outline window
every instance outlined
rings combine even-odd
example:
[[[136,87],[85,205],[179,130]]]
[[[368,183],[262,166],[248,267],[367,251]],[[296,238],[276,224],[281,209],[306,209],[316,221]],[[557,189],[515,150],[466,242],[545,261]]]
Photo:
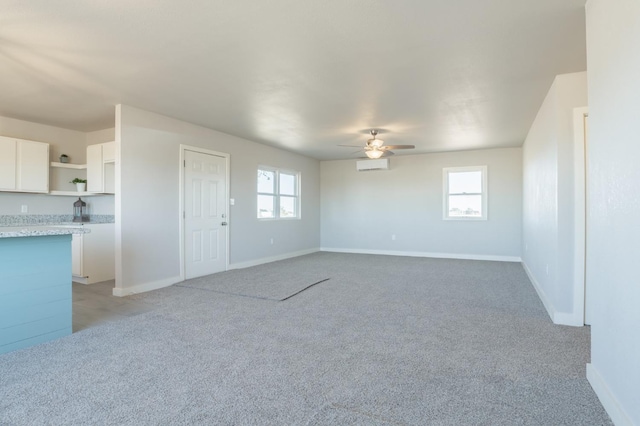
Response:
[[[466,219],[487,220],[487,166],[474,166],[472,167],[456,167],[443,169],[444,199],[444,213],[443,218],[447,220]]]
[[[258,168],[257,179],[257,215],[258,219],[287,219],[300,217],[299,194],[299,172],[287,171],[264,167]]]

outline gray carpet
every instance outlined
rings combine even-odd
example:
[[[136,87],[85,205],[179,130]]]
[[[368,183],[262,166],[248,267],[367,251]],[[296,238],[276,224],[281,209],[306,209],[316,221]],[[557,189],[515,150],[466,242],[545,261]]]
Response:
[[[251,298],[175,286],[135,297],[152,306],[150,312],[87,329],[56,341],[0,356],[0,425],[159,425],[227,424],[240,425],[331,425],[609,425],[610,421],[585,378],[585,365],[589,360],[589,329],[552,325],[520,265],[510,263],[318,253],[281,263],[283,277],[313,264],[315,268],[331,272],[331,279],[282,302]]]
[[[313,257],[303,256],[298,258],[275,262],[238,270],[234,270],[207,276],[187,280],[177,286],[242,296],[279,301],[286,300],[313,286],[321,283],[329,279],[327,271],[319,267]]]

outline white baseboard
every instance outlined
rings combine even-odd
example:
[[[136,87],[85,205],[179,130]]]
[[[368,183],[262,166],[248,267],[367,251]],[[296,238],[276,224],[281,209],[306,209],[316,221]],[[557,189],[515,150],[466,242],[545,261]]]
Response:
[[[428,252],[402,251],[375,250],[361,249],[353,249],[335,248],[321,247],[320,251],[344,253],[364,254],[385,255],[397,256],[416,257],[439,258],[451,259],[474,260],[499,261],[508,262],[522,262],[521,258],[516,256],[481,255],[475,254],[440,253]]]
[[[596,368],[590,362],[586,366],[586,374],[588,381],[611,419],[616,426],[633,426],[633,422],[621,406],[614,394],[612,393],[607,384]]]
[[[314,253],[320,251],[320,248],[312,248],[314,249],[309,249],[297,251],[269,257],[262,258],[248,261],[235,263],[229,265],[229,270],[246,268],[272,262],[283,260],[300,256]]]
[[[584,326],[584,317],[577,315],[573,312],[571,313],[559,312],[555,312],[553,319],[553,321],[555,324],[571,326],[580,327]]]
[[[81,277],[73,275],[72,278],[72,282],[78,283],[80,284],[89,285],[88,281],[86,277]]]
[[[151,282],[144,283],[129,287],[115,287],[113,290],[113,296],[122,297],[134,294],[146,292],[170,286],[183,280],[180,276],[176,276],[168,278]]]
[[[123,288],[117,287],[113,288],[113,296],[122,297],[154,290],[170,286],[179,282],[184,281],[184,277],[176,276],[160,280]],[[229,270],[249,267],[300,256],[313,253],[318,252],[318,248],[310,249],[287,253],[275,256],[237,263],[229,265]]]
[[[548,314],[551,320],[555,323],[554,319],[556,314],[555,310],[553,306],[546,296],[546,295],[533,274],[526,263],[527,262],[522,261],[522,266],[531,282]]]
[[[74,275],[73,277],[72,275],[72,280],[73,282],[85,285],[91,285],[101,283],[101,282],[110,281],[114,280],[114,278],[101,279],[100,281],[94,280],[89,279],[91,278],[85,277],[79,277]]]
[[[575,313],[558,312],[553,305],[527,265],[526,262],[522,261],[522,266],[525,271],[538,295],[551,319],[554,324],[580,327],[584,326],[583,318],[578,318]]]

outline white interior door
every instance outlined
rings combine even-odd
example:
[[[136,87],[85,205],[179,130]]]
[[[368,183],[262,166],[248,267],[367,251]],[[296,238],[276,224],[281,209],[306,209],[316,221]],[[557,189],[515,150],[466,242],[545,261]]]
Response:
[[[214,155],[184,150],[184,229],[185,279],[207,275],[226,270],[227,266],[227,229],[226,158]]]

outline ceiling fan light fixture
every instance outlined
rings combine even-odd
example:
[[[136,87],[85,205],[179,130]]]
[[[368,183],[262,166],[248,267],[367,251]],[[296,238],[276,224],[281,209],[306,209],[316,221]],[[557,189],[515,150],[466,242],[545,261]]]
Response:
[[[378,150],[375,146],[374,149],[368,150],[365,153],[368,158],[373,159],[379,159],[384,153],[384,151],[380,150]]]
[[[368,142],[369,146],[380,148],[384,143],[384,141],[379,139],[373,138],[374,139],[369,139]]]
[[[384,141],[382,140],[376,139],[377,135],[378,135],[378,131],[374,129],[374,130],[369,131],[372,136],[372,138],[367,141],[368,146],[376,148],[380,148],[384,143]],[[378,158],[380,157],[375,157]]]

